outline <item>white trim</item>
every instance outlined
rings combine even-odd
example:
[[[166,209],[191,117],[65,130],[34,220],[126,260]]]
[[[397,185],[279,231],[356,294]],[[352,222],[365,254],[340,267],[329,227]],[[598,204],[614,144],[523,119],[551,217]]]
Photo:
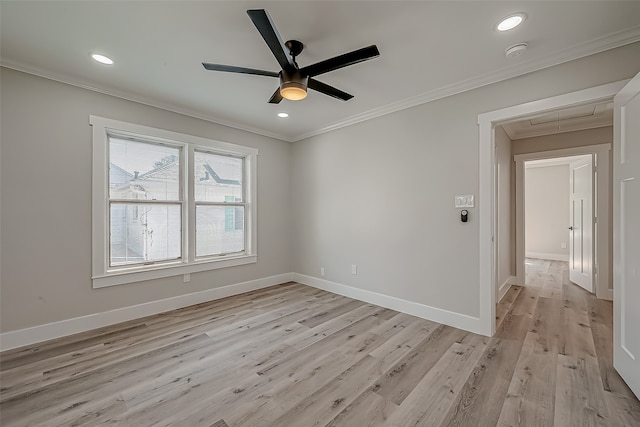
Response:
[[[4,351],[99,328],[189,306],[232,296],[276,285],[293,281],[309,286],[377,305],[475,333],[483,334],[483,326],[478,318],[378,293],[360,289],[297,273],[285,273],[259,279],[182,295],[150,302],[50,323],[0,334],[0,351]]]
[[[612,289],[606,289],[603,293],[602,295],[597,295],[597,298],[606,300],[611,301],[613,301],[614,295],[614,290]]]
[[[629,44],[640,41],[640,26],[636,26],[585,43],[579,44],[563,50],[553,55],[548,55],[541,59],[525,61],[513,66],[457,82],[453,84],[422,93],[413,97],[370,110],[361,114],[355,115],[317,130],[294,136],[291,140],[295,142],[314,136],[399,111],[488,85],[584,57]]]
[[[232,267],[249,264],[257,262],[257,255],[243,255],[232,258],[228,258],[212,261],[195,262],[187,264],[182,263],[174,264],[160,265],[154,268],[148,268],[143,271],[137,271],[123,270],[107,274],[92,276],[93,288],[100,288],[118,285],[181,275],[222,268]]]
[[[485,335],[491,336],[495,333],[496,301],[496,256],[495,251],[497,247],[494,243],[494,233],[497,219],[495,202],[497,198],[495,194],[495,134],[493,124],[487,121],[479,121],[479,175],[478,179],[479,191],[478,195],[479,243],[480,247],[479,254],[479,302],[480,320],[483,325]]]
[[[535,252],[527,251],[525,255],[527,258],[531,258],[547,260],[566,261],[570,260],[568,254],[549,253]]]
[[[132,134],[136,134],[147,139],[154,138],[180,144],[188,143],[204,147],[208,149],[213,149],[217,152],[224,152],[231,154],[258,155],[259,151],[257,148],[215,140],[168,130],[147,126],[106,118],[100,116],[90,115],[89,122],[92,126],[97,127],[104,128],[115,131],[121,131],[125,135]]]
[[[201,111],[187,107],[156,99],[112,88],[100,87],[91,82],[57,73],[17,61],[0,58],[0,66],[28,74],[47,79],[94,92],[161,109],[183,115],[240,130],[288,142],[293,142],[293,140],[283,138],[282,135],[229,120],[212,116]]]
[[[598,53],[640,41],[640,26],[635,26],[564,49],[552,55],[548,55],[541,59],[524,61],[492,73],[487,73],[440,88],[422,93],[411,98],[386,105],[347,118],[316,130],[292,136],[288,136],[213,116],[205,112],[144,96],[132,94],[112,88],[100,87],[77,78],[53,72],[15,61],[0,58],[0,65],[4,67],[112,96],[182,114],[214,123],[289,142],[296,142],[304,139],[419,105],[491,84]]]
[[[637,125],[637,116],[630,114],[631,103],[640,96],[640,72],[614,97],[614,128],[613,191],[613,270],[615,286],[613,292],[613,365],[636,396],[640,396],[640,354],[636,351],[640,337],[637,329],[638,325],[630,321],[636,316],[626,314],[629,309],[637,313],[638,301],[632,292],[639,290],[636,273],[638,267],[636,250],[626,244],[627,240],[637,241],[638,235],[629,235],[628,221],[637,221],[637,217],[627,216],[637,209],[637,200],[628,201],[627,186],[639,178],[638,169],[638,159],[628,155],[628,147],[633,147],[634,153],[639,144],[637,131],[631,130],[632,126]],[[632,349],[629,344],[634,344]]]
[[[603,144],[598,144],[582,146],[552,150],[536,152],[514,155],[514,161],[530,162],[531,161],[549,159],[562,158],[562,164],[570,164],[565,159],[569,157],[580,157],[585,155],[602,153],[606,151],[607,152],[611,150],[611,143],[601,143]]]
[[[513,156],[516,163],[516,179],[515,183],[516,201],[516,274],[518,281],[524,283],[525,277],[525,255],[524,194],[524,176],[525,162],[531,161],[557,158],[578,157],[586,155],[595,157],[598,167],[598,178],[594,185],[594,213],[599,212],[598,222],[602,224],[609,224],[611,220],[609,213],[609,199],[611,185],[610,181],[609,162],[611,147],[610,143],[601,144],[521,154]],[[612,250],[609,243],[610,239],[609,227],[598,227],[594,234],[594,245],[593,249],[594,259],[592,264],[595,268],[592,276],[596,297],[602,299],[612,299],[612,291],[609,287],[610,269],[609,256]],[[531,256],[536,258],[553,259],[542,256]],[[553,254],[543,254],[549,256]]]
[[[514,276],[509,276],[500,286],[498,290],[497,302],[498,301],[499,303],[504,297],[510,288],[510,287],[516,283],[516,277]]]
[[[89,315],[36,326],[0,334],[0,351],[3,351],[86,331],[140,318],[193,305],[228,297],[292,281],[292,272],[272,276],[173,297]]]
[[[369,303],[426,319],[475,333],[486,335],[478,318],[406,300],[399,298],[341,284],[318,278],[297,273],[292,273],[292,280],[299,283]]]
[[[569,165],[573,162],[577,160],[576,157],[591,157],[589,156],[568,156],[570,157],[551,158],[547,159],[533,160],[527,161],[525,164],[525,169],[531,169],[549,167],[556,166]],[[582,160],[589,161],[586,158]]]
[[[496,288],[493,234],[493,227],[496,220],[495,213],[494,176],[495,164],[493,153],[493,147],[495,143],[495,125],[500,123],[529,115],[553,110],[612,98],[630,80],[624,80],[553,97],[530,102],[493,111],[478,115],[479,135],[479,232],[479,260],[480,320],[485,335],[493,335],[495,331],[495,322]],[[516,177],[519,172],[516,167]]]

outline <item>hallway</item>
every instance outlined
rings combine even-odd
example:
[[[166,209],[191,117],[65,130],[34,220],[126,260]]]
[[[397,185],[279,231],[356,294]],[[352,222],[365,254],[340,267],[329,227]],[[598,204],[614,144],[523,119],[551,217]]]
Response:
[[[612,366],[612,302],[599,300],[568,280],[568,262],[537,259],[526,259],[526,286],[514,286],[498,305],[497,314],[499,335],[507,328],[517,329],[510,322],[522,318],[529,326],[502,411],[499,425],[600,425],[607,417],[612,424],[625,426],[640,425],[640,404]]]

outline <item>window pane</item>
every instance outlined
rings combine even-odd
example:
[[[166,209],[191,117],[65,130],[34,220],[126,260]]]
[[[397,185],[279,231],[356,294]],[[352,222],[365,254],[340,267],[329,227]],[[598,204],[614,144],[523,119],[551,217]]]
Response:
[[[195,193],[195,201],[222,202],[228,200],[242,202],[243,200],[242,182],[243,178],[243,159],[239,158],[195,151],[195,163],[194,171]]]
[[[110,266],[115,266],[176,259],[181,257],[181,205],[140,204],[128,204],[112,203],[110,211]]]
[[[179,200],[180,170],[179,164],[180,154],[180,149],[163,145],[115,138],[110,137],[109,142],[109,182],[111,199],[174,200]]]
[[[206,206],[196,206],[196,257],[234,253],[244,251],[244,207]]]

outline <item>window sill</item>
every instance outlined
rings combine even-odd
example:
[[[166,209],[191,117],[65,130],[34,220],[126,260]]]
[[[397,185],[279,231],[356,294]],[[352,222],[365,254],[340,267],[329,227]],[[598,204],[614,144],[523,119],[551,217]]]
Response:
[[[229,267],[249,264],[257,262],[257,255],[242,255],[235,257],[231,257],[213,261],[209,260],[205,261],[197,261],[189,264],[179,263],[181,264],[160,265],[156,267],[147,267],[140,271],[132,270],[109,272],[103,275],[96,276],[92,276],[93,288],[100,288],[130,283],[163,278]]]

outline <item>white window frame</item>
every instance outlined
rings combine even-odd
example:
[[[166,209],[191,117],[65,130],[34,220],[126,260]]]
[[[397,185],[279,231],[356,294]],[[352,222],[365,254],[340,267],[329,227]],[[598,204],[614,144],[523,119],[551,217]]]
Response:
[[[227,201],[220,202],[200,200],[196,200],[195,195],[192,201],[193,203],[194,221],[196,221],[195,216],[198,207],[214,206],[221,207],[228,207],[232,208],[239,207],[244,207],[245,216],[243,220],[244,227],[242,232],[246,232],[247,225],[246,222],[247,202],[246,187],[243,183],[247,181],[246,167],[246,158],[234,155],[230,157],[240,158],[243,162],[243,168],[244,174],[242,178],[243,182],[242,201],[236,202],[238,201],[226,202]],[[192,152],[194,157],[196,152],[204,154],[214,154],[221,155],[222,153],[210,150],[206,150],[201,147],[195,147]],[[194,255],[196,260],[198,260],[215,257],[227,256],[227,254],[202,255],[198,256],[197,252],[197,248],[194,248]],[[194,232],[194,238],[197,246],[197,236]],[[190,163],[195,165],[195,160]],[[245,237],[245,247],[246,245],[246,235]],[[233,257],[233,253],[228,255]]]
[[[92,170],[92,278],[93,288],[99,288],[228,267],[248,264],[257,262],[257,165],[258,149],[165,130],[125,122],[91,115],[93,149]],[[181,147],[182,217],[182,258],[175,261],[164,261],[153,265],[109,266],[109,136],[129,138]],[[194,177],[193,169],[194,161],[195,150],[244,158],[244,219],[245,249],[243,253],[195,258],[195,222]]]

